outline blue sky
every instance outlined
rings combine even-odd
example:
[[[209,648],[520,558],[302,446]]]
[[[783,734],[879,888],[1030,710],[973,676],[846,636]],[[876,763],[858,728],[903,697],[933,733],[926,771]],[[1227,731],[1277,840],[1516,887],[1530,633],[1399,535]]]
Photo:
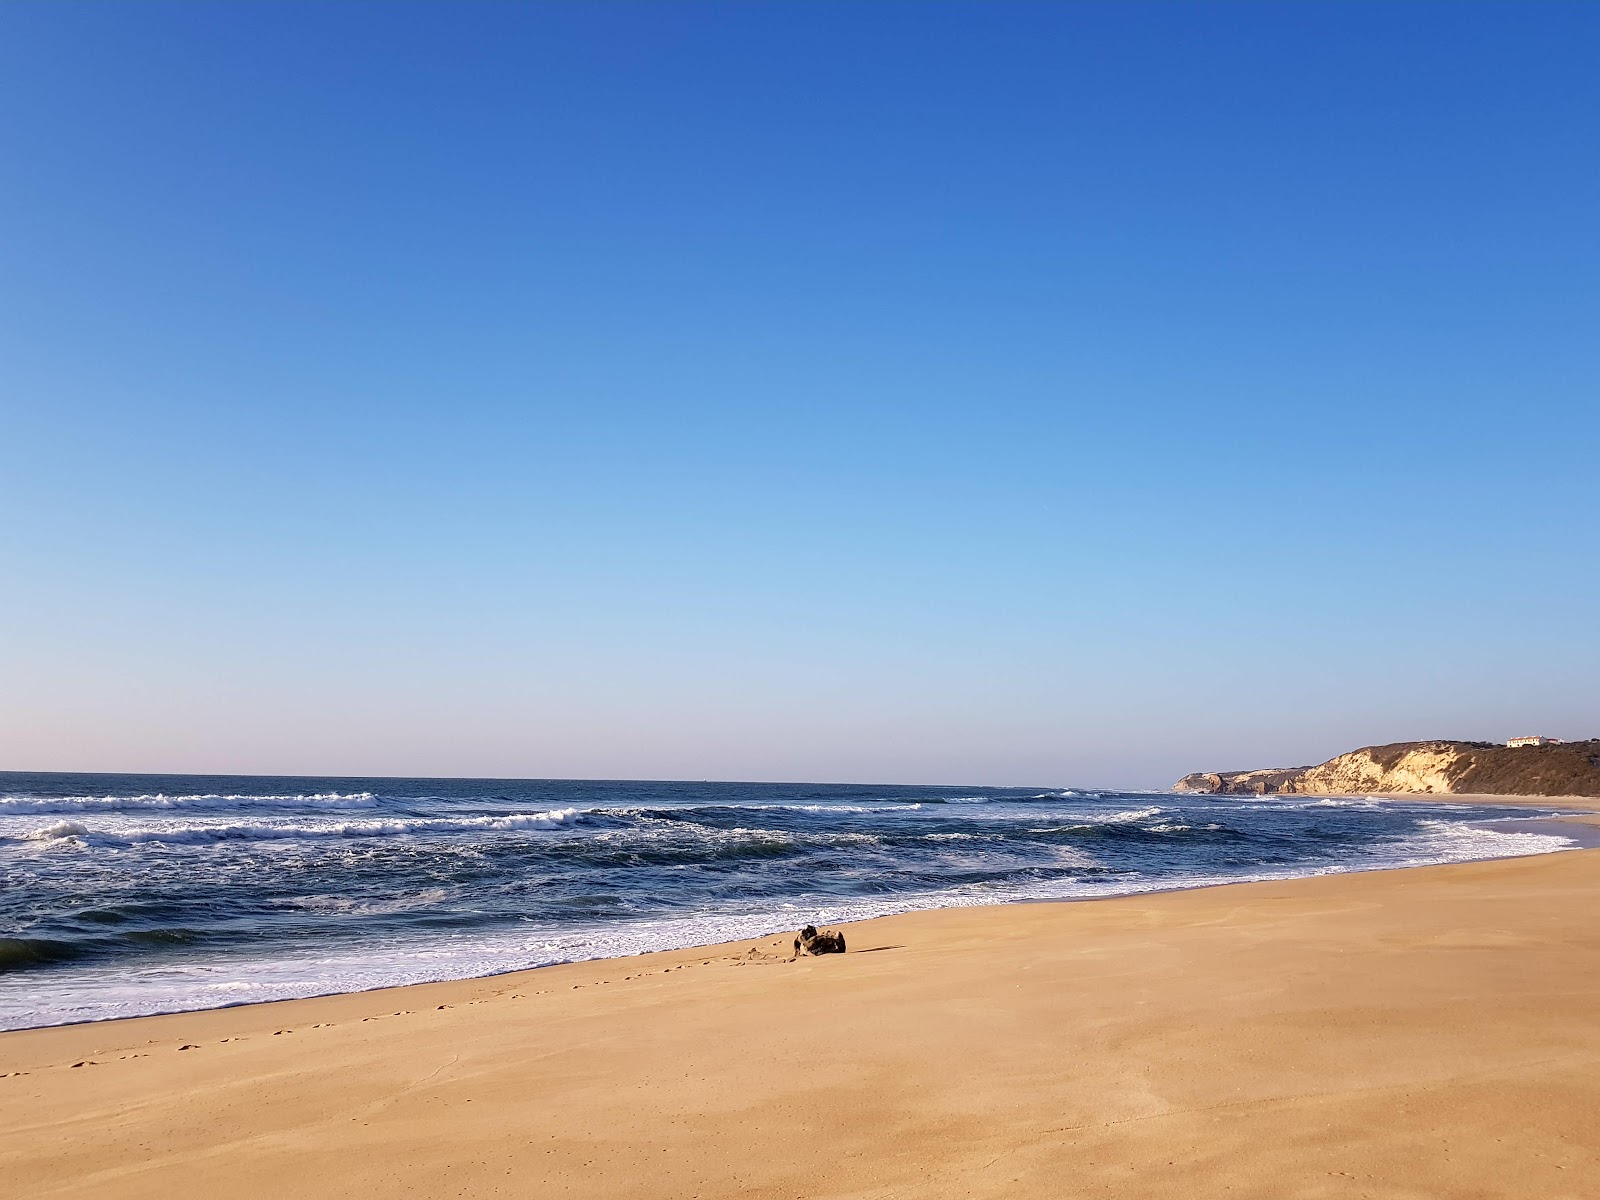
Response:
[[[1600,734],[1596,432],[1600,299],[1600,9],[1588,5],[1039,4],[112,5],[56,3],[0,6],[0,768],[1162,785],[1184,771],[1316,761],[1361,743],[1439,736]]]

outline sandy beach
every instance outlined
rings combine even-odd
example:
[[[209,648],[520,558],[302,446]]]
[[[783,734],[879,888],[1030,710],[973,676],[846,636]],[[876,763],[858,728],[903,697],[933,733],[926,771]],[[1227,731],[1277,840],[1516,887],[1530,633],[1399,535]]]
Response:
[[[0,1176],[16,1196],[1012,1197],[1588,1197],[1600,1187],[1600,849],[1529,858],[1240,885],[1101,901],[936,911],[879,919],[850,927],[851,954],[791,962],[784,938],[558,967],[480,980],[0,1035]]]

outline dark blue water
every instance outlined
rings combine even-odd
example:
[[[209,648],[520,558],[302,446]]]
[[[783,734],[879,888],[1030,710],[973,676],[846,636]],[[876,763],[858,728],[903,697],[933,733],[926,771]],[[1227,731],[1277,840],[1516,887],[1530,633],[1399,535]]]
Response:
[[[1015,788],[773,784],[88,775],[0,773],[0,1029],[350,990],[695,944],[903,910],[1033,899],[1088,897],[1220,882],[1542,852],[1571,844],[1542,826],[1484,825],[1490,819],[1528,820],[1531,810],[1286,797],[1260,799]]]

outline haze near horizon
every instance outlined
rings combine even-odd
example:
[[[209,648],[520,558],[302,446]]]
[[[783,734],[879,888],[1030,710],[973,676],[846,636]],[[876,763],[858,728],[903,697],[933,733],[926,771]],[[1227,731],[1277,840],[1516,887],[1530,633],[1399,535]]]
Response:
[[[0,665],[0,769],[317,775],[831,780],[1160,787],[1189,772],[1311,763],[1374,741],[1598,734],[1595,410],[1600,9],[1573,5],[1072,4],[56,5],[0,7],[0,305]]]

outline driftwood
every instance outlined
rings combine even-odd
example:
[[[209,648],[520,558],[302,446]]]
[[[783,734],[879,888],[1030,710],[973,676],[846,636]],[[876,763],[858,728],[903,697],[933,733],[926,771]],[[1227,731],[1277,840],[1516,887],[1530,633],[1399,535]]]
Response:
[[[815,926],[807,925],[794,940],[794,958],[804,954],[815,955],[846,952],[846,941],[842,931],[825,931],[819,932]]]

